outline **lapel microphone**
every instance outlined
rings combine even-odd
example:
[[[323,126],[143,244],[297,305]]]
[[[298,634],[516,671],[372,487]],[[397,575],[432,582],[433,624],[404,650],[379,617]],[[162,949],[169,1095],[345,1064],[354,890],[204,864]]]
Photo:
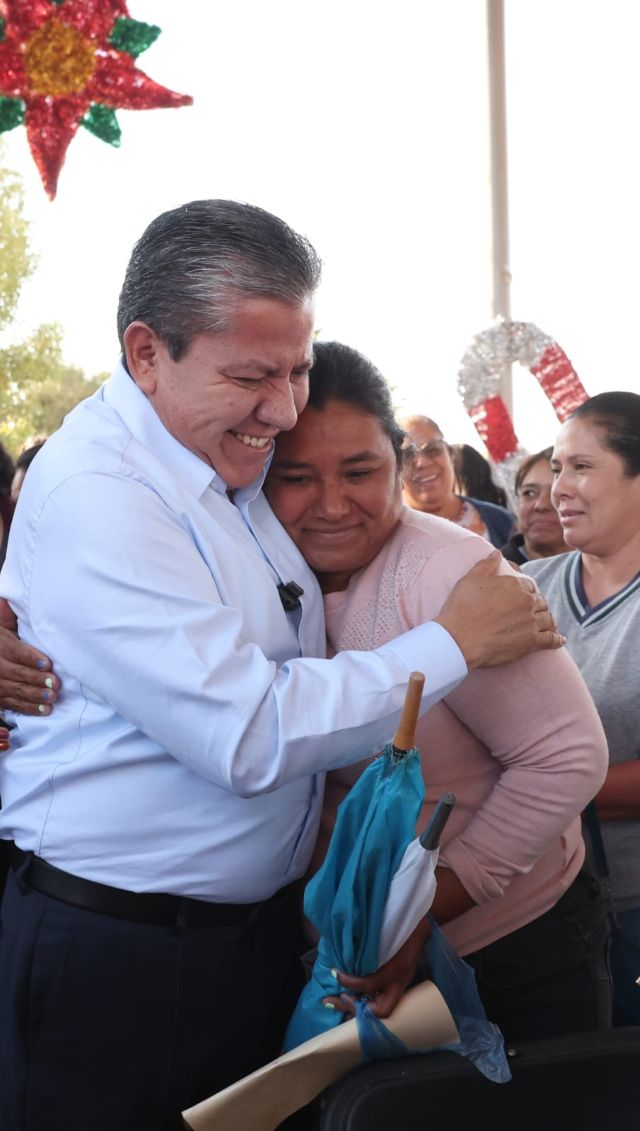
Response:
[[[300,596],[304,594],[304,590],[295,582],[291,580],[288,584],[280,583],[277,587],[282,604],[286,612],[292,612],[301,608]]]

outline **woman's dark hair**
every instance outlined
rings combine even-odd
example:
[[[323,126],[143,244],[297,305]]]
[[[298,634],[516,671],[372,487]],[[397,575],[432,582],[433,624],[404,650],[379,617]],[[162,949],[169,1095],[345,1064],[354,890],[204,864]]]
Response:
[[[519,493],[523,483],[533,468],[538,462],[545,461],[550,464],[553,448],[548,446],[547,448],[526,457],[519,466],[516,473],[514,483],[516,495]]]
[[[0,442],[0,494],[9,495],[15,468],[13,460],[9,453]]]
[[[452,445],[452,453],[457,476],[463,487],[466,495],[504,507],[508,506],[506,492],[494,482],[490,463],[472,445],[466,444]]]
[[[570,416],[569,420],[586,419],[599,427],[603,434],[605,447],[620,457],[623,463],[626,475],[631,478],[640,474],[640,395],[630,392],[615,391],[599,394],[590,398],[577,408]]]
[[[43,439],[20,453],[16,460],[15,469],[18,470],[26,471],[37,454],[43,446],[45,441]]]
[[[315,342],[313,354],[313,365],[309,375],[309,405],[321,411],[329,401],[336,400],[352,405],[377,418],[382,429],[391,442],[398,464],[401,465],[401,451],[404,433],[396,422],[389,388],[383,376],[370,360],[351,347],[337,342]]]

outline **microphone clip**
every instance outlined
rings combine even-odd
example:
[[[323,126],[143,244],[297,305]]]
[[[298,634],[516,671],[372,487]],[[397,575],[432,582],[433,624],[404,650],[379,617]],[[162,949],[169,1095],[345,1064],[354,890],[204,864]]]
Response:
[[[292,612],[301,608],[300,596],[304,594],[304,590],[295,582],[291,580],[288,584],[280,583],[277,587],[282,604],[286,612]]]

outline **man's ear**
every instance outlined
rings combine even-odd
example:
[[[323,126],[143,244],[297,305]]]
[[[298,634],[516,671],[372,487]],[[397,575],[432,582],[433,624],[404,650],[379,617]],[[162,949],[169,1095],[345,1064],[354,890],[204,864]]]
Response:
[[[157,381],[158,352],[161,347],[161,343],[155,332],[146,324],[140,321],[134,321],[125,330],[123,339],[128,370],[138,386],[147,396],[151,396],[155,393]]]

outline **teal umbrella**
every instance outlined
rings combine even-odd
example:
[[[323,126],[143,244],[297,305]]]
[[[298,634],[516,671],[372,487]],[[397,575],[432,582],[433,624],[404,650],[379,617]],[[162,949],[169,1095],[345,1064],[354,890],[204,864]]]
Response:
[[[442,797],[422,837],[416,838],[415,829],[425,795],[421,762],[413,741],[425,676],[412,672],[401,723],[392,742],[363,773],[340,806],[325,861],[305,890],[304,911],[319,933],[316,961],[287,1029],[284,1046],[285,1052],[342,1023],[346,1014],[322,1006],[323,999],[343,992],[334,972],[340,970],[362,976],[374,972],[394,955],[432,905],[436,886],[435,873],[440,835],[455,800],[451,793]],[[487,1020],[471,968],[458,956],[434,923],[425,951],[430,976],[442,994],[456,1024],[460,1040],[447,1048],[472,1060],[483,1074],[497,1083],[511,1079],[500,1030]],[[357,1000],[356,1013],[363,1054],[367,1060],[412,1052],[370,1011],[365,1000]]]
[[[344,1014],[324,1008],[322,999],[343,992],[334,972],[341,969],[357,975],[369,974],[379,968],[398,948],[429,908],[435,887],[433,876],[437,854],[421,848],[421,858],[412,863],[417,880],[414,886],[416,911],[413,923],[406,918],[406,904],[396,898],[404,932],[404,939],[384,921],[390,893],[397,895],[394,879],[402,872],[405,854],[416,840],[415,829],[425,794],[420,758],[413,742],[424,677],[421,673],[412,673],[401,723],[393,741],[363,773],[341,805],[324,864],[306,887],[304,902],[305,914],[321,934],[311,978],[303,991],[286,1033],[285,1051],[341,1023]],[[383,935],[387,940],[388,953],[380,949]]]

